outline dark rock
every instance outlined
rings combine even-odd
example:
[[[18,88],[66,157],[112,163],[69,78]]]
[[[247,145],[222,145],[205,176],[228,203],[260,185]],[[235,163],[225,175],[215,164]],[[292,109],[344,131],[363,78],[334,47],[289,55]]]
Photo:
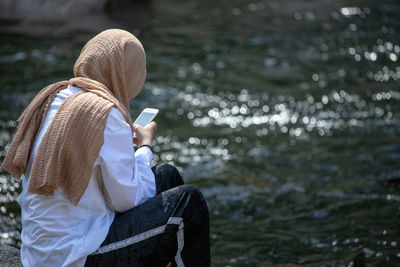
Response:
[[[0,3],[0,16],[3,17],[26,18],[40,17],[42,18],[73,17],[102,12],[108,0],[2,0]]]
[[[10,246],[4,245],[0,245],[0,265],[3,267],[18,267],[22,266],[21,262],[20,261],[20,251],[16,248]]]
[[[61,36],[88,35],[92,36],[103,30],[110,28],[121,28],[132,32],[144,28],[148,21],[150,14],[150,0],[0,0],[0,32],[5,32],[21,34],[26,34],[41,37],[47,37],[56,38]]]

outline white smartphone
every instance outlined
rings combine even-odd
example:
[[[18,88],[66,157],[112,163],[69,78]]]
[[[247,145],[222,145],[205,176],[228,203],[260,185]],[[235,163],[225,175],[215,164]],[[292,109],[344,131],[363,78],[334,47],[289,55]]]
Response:
[[[150,123],[157,115],[159,111],[158,109],[150,108],[145,108],[133,123],[134,125],[137,124],[143,127]]]

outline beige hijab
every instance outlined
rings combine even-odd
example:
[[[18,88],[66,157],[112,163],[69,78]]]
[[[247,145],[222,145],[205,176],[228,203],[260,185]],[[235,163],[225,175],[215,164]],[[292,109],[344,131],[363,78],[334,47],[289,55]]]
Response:
[[[49,85],[40,91],[18,119],[18,129],[14,137],[1,167],[16,177],[20,177],[26,170],[35,138],[40,129],[49,108],[58,91],[72,85],[85,90],[67,98],[61,105],[43,137],[36,153],[30,175],[29,192],[48,196],[53,195],[55,190],[60,189],[73,205],[77,205],[88,185],[94,163],[104,142],[104,131],[108,115],[112,107],[118,108],[132,128],[132,123],[129,112],[129,100],[135,97],[140,91],[144,83],[146,74],[146,61],[143,46],[137,38],[128,32],[116,29],[101,32],[86,44],[75,64],[74,69],[75,78]]]

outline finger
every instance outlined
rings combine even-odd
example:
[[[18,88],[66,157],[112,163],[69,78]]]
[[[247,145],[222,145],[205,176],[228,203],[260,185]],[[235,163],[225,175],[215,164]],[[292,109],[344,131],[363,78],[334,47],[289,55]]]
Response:
[[[157,126],[156,122],[153,121],[149,123],[148,126],[153,129]]]
[[[142,127],[138,124],[134,124],[133,126],[133,130],[136,131],[140,129]]]

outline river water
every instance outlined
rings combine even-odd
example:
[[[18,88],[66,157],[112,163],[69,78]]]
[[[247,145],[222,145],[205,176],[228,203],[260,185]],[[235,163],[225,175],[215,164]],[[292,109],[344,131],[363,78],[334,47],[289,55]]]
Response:
[[[143,91],[132,103],[132,116],[136,117],[144,106],[160,108],[155,146],[155,163],[168,162],[178,166],[187,181],[201,188],[210,205],[212,266],[260,266],[279,265],[354,266],[363,261],[369,266],[399,266],[400,262],[400,63],[400,3],[396,1],[289,0],[231,1],[175,1],[152,1],[151,19],[144,29],[135,32],[143,42],[148,55],[148,78]],[[1,87],[0,106],[0,159],[4,157],[6,148],[15,130],[16,119],[38,90],[51,82],[69,78],[82,44],[68,37],[56,39],[38,39],[1,33],[0,54]],[[21,189],[20,182],[1,171],[0,178],[0,239],[2,243],[20,246],[20,214],[16,199]]]

